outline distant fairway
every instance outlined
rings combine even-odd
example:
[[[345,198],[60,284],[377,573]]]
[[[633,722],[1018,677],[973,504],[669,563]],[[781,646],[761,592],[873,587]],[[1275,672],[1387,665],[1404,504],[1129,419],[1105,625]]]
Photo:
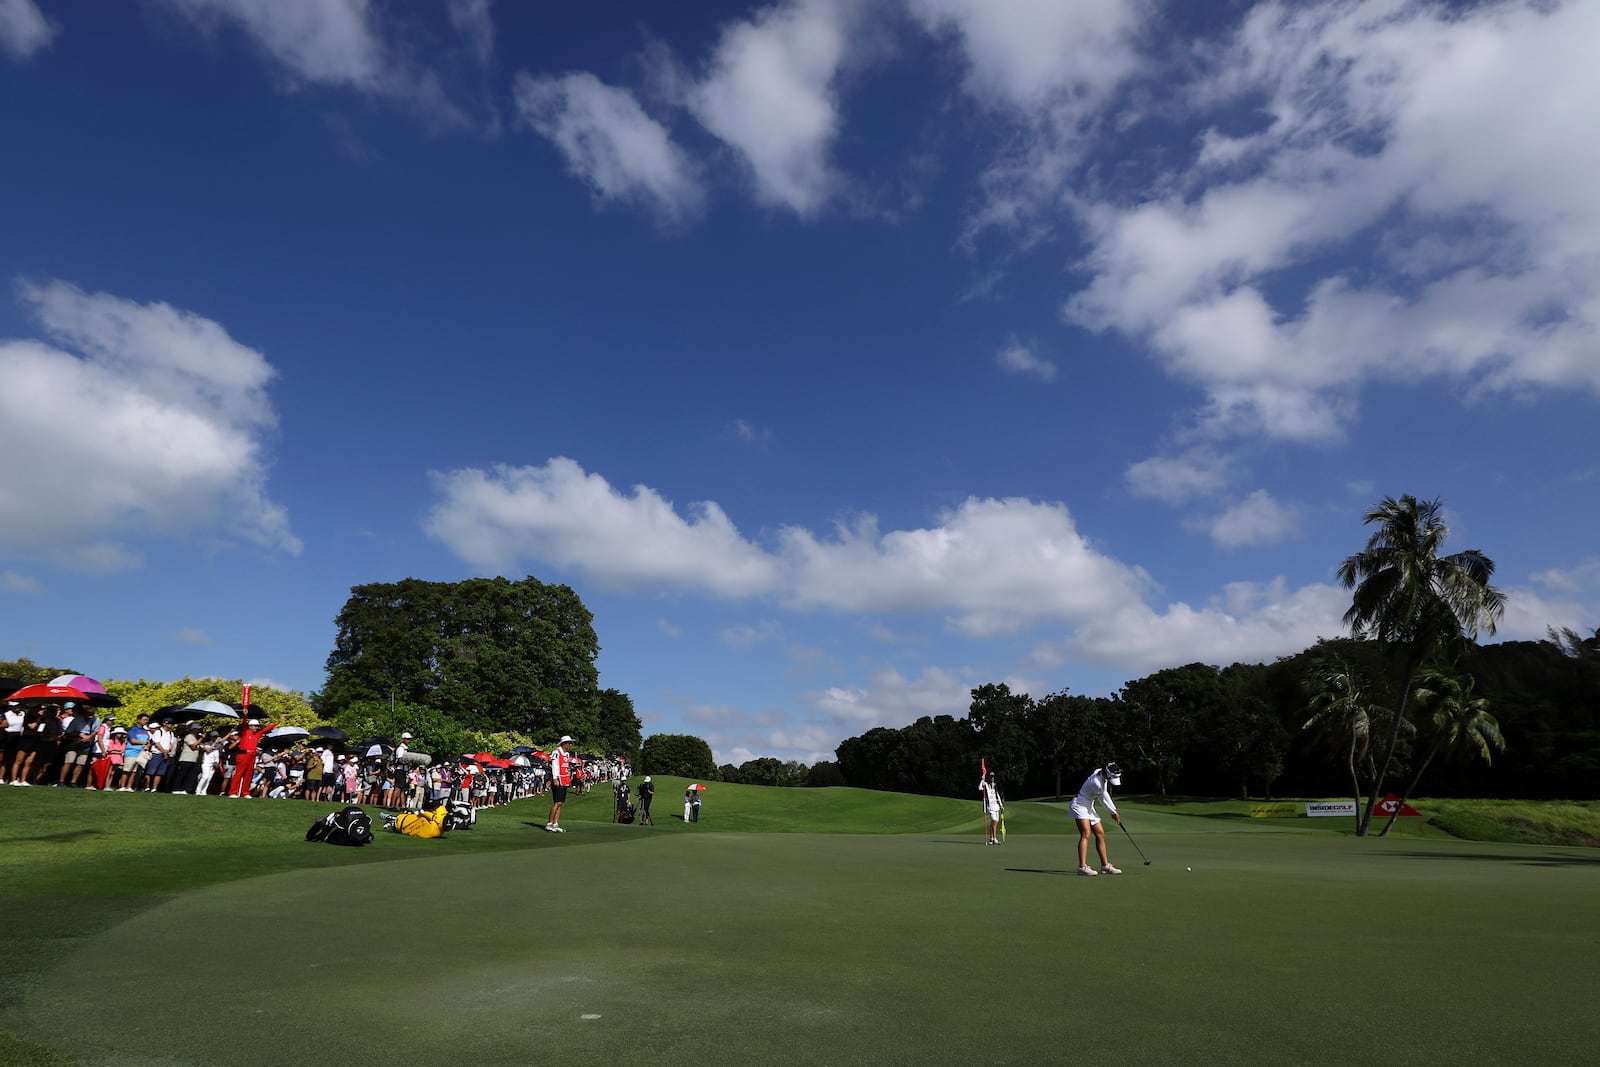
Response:
[[[1600,1029],[1593,1003],[1600,980],[1600,853],[1587,849],[1469,844],[1430,834],[1383,841],[1354,839],[1303,819],[1249,820],[1228,803],[1173,811],[1126,804],[1129,825],[1155,864],[1145,868],[1114,826],[1109,840],[1124,877],[1078,878],[1063,805],[1012,803],[1005,847],[983,848],[975,803],[846,791],[773,790],[712,785],[700,826],[674,819],[683,782],[662,780],[655,830],[610,825],[605,791],[570,803],[567,836],[542,834],[543,806],[531,800],[485,814],[480,828],[438,844],[383,836],[368,850],[342,850],[290,840],[322,806],[123,796],[0,794],[2,902],[12,917],[38,904],[92,908],[113,923],[86,942],[32,941],[52,956],[4,1005],[9,1027],[39,1064],[280,1065],[304,1053],[340,1066],[424,1062],[531,1065],[566,1047],[576,1057],[652,1063],[1043,1063],[1082,1057],[1117,1063],[1595,1063]],[[140,827],[136,855],[167,836],[183,841],[150,867],[119,852],[132,838],[83,832],[113,810],[121,818],[166,812],[166,830]],[[148,1006],[150,1015],[122,1014],[110,1031],[70,1025],[88,990],[99,1005]],[[134,884],[103,877],[77,888],[97,857],[143,871]],[[261,858],[281,872],[240,878]],[[180,1014],[204,1022],[177,1028],[162,1023]],[[210,820],[189,838],[179,825]]]

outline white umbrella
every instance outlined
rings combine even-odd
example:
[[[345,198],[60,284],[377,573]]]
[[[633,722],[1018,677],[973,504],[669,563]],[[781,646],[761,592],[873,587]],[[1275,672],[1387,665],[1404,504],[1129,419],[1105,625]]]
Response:
[[[240,715],[239,711],[220,702],[212,700],[198,700],[184,706],[183,710],[193,711],[200,714],[239,719]]]

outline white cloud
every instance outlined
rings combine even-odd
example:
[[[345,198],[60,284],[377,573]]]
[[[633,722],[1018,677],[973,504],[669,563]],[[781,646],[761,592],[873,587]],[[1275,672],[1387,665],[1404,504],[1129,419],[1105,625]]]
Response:
[[[748,648],[760,643],[783,639],[783,629],[781,624],[771,621],[764,621],[754,627],[746,625],[724,628],[718,632],[719,639],[726,645],[736,648]]]
[[[308,85],[339,87],[400,102],[438,126],[464,126],[469,120],[446,96],[435,74],[420,68],[385,43],[372,0],[160,0],[198,28],[209,33],[224,25],[242,31],[260,51],[274,61],[292,88]]]
[[[1003,133],[1001,154],[983,171],[979,196],[961,243],[969,246],[991,228],[1006,231],[1025,249],[1049,236],[1063,200],[1071,201],[1086,181],[1081,168],[1098,129],[1127,120],[1108,107],[1118,92],[1151,64],[1139,48],[1140,34],[1154,7],[1144,0],[909,0],[910,13],[927,32],[956,43],[965,71],[965,90],[986,112],[981,121]],[[978,290],[990,289],[1005,272],[992,268]]]
[[[490,0],[447,0],[447,12],[452,25],[461,36],[476,60],[481,64],[487,65],[492,58],[494,46],[494,28]]]
[[[668,224],[681,224],[694,218],[702,210],[703,192],[690,159],[677,147],[665,127],[647,115],[631,93],[605,84],[586,72],[538,78],[519,72],[514,85],[514,99],[521,119],[557,147],[571,172],[592,188],[598,200],[642,204]]]
[[[1576,593],[1585,588],[1600,588],[1600,560],[1591,560],[1574,567],[1566,568],[1553,567],[1530,575],[1533,581],[1562,593]]]
[[[32,577],[8,569],[0,572],[0,592],[12,594],[35,594],[42,590],[40,583]]]
[[[912,15],[930,32],[952,34],[959,40],[967,69],[967,90],[983,102],[1021,109],[1037,109],[1046,104],[1070,100],[1086,110],[1099,106],[1107,95],[1140,67],[1133,40],[1149,5],[1136,0],[908,0]]]
[[[945,670],[928,666],[917,678],[907,678],[894,668],[886,666],[874,672],[866,685],[830,687],[803,695],[802,701],[827,717],[830,722],[862,731],[880,725],[903,726],[923,716],[948,715],[963,717],[969,710],[971,685]]]
[[[1170,504],[1179,504],[1196,497],[1213,495],[1225,487],[1231,476],[1228,460],[1207,449],[1192,449],[1178,456],[1154,457],[1131,464],[1125,473],[1125,479],[1131,492],[1138,496],[1157,499]]]
[[[161,303],[143,305],[53,282],[19,285],[19,297],[39,319],[46,335],[76,352],[29,340],[0,342],[0,422],[31,447],[0,451],[0,547],[86,569],[114,569],[138,565],[138,551],[112,538],[201,531],[223,539],[238,538],[292,554],[301,550],[282,507],[267,498],[264,437],[276,420],[266,389],[274,372],[261,355],[233,340],[219,324]],[[64,397],[91,415],[63,424],[59,413]]]
[[[197,628],[186,628],[178,631],[173,635],[176,640],[182,643],[200,645],[210,645],[214,643],[213,639],[205,630]]]
[[[1304,440],[1338,436],[1355,416],[1357,390],[1375,379],[1410,383],[1444,376],[1484,392],[1531,385],[1600,391],[1600,274],[1600,195],[1589,177],[1600,165],[1600,74],[1588,43],[1600,37],[1600,5],[1501,3],[1458,9],[1410,0],[1363,0],[1336,4],[1262,4],[1251,11],[1231,46],[1212,57],[1213,74],[1179,95],[1201,111],[1264,99],[1265,125],[1240,137],[1209,133],[1193,165],[1085,207],[1093,281],[1066,304],[1070,319],[1091,329],[1112,329],[1147,340],[1172,373],[1205,388],[1210,430]],[[1291,267],[1311,276],[1300,293],[1271,297]],[[1346,273],[1350,252],[1377,252],[1379,270]]]
[[[163,0],[167,4],[201,28],[210,29],[221,23],[232,23],[298,81],[326,84],[340,84],[370,92],[378,92],[385,76],[386,59],[370,0]]]
[[[1042,381],[1050,381],[1056,377],[1056,366],[1050,361],[1035,354],[1030,346],[1025,345],[1018,341],[1013,340],[996,355],[996,364],[1009,373],[1035,378]]]
[[[244,684],[251,685],[253,694],[265,690],[271,690],[287,694],[299,693],[293,686],[269,678],[258,677],[244,679]]]
[[[45,16],[33,0],[0,0],[0,49],[20,60],[29,58],[49,45],[57,33],[57,29]]]
[[[662,618],[656,619],[656,627],[659,632],[670,638],[676,638],[681,636],[683,631],[680,627]]]
[[[1549,599],[1527,589],[1505,588],[1506,598],[1504,612],[1492,640],[1523,640],[1534,641],[1547,639],[1547,628],[1571,629],[1581,633],[1592,632],[1600,615],[1600,600],[1591,589],[1587,605],[1571,599]]]
[[[764,446],[770,444],[774,438],[773,432],[768,428],[753,424],[743,419],[735,419],[730,426],[731,433],[738,440],[745,443]]]
[[[1260,662],[1301,651],[1323,637],[1332,638],[1345,634],[1342,618],[1349,605],[1349,593],[1332,585],[1314,584],[1290,591],[1281,577],[1266,585],[1244,582],[1228,584],[1223,595],[1199,610],[1184,603],[1171,604],[1160,615],[1142,603],[1125,605],[1117,611],[1086,621],[1073,636],[1058,645],[1041,645],[1033,654],[1040,666],[1057,665],[1070,659],[1084,659],[1138,673],[1194,661],[1224,665],[1236,662]]]
[[[948,611],[950,627],[976,637],[1017,630],[1041,618],[1081,620],[1138,598],[1149,582],[1144,572],[1098,553],[1076,529],[1066,507],[1023,500],[970,499],[940,516],[934,528],[880,532],[871,515],[837,526],[827,538],[793,526],[778,531],[770,548],[745,539],[716,503],[698,504],[687,521],[655,491],[641,485],[626,496],[566,458],[557,458],[542,467],[471,469],[433,476],[442,497],[426,520],[425,529],[470,563],[485,568],[509,568],[525,557],[576,567],[611,585],[671,585],[729,598],[772,596],[791,606],[854,611]]]
[[[758,200],[788,209],[803,217],[816,215],[840,188],[842,182],[828,158],[842,122],[836,82],[849,57],[851,38],[860,5],[849,0],[788,0],[724,28],[706,76],[689,90],[687,104],[699,123],[736,152],[748,168]]]
[[[1273,544],[1284,541],[1297,531],[1297,515],[1295,509],[1280,503],[1265,490],[1256,490],[1244,499],[1208,520],[1204,524],[1215,543],[1226,548]]]
[[[672,505],[649,487],[637,486],[629,496],[618,492],[599,475],[588,474],[570,459],[556,458],[541,467],[496,467],[489,471],[469,469],[433,476],[441,498],[426,520],[424,528],[470,564],[491,569],[512,566],[519,558],[535,558],[584,569],[601,581],[618,586],[661,585],[691,588],[726,597],[743,597],[769,592],[779,584],[775,560],[742,537],[721,508],[711,502],[694,507],[690,519],[681,518]]]

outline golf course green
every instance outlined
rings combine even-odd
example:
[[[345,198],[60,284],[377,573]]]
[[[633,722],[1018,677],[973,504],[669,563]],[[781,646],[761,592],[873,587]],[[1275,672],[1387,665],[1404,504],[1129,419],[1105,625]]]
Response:
[[[0,1063],[89,1067],[281,1065],[302,1058],[349,1067],[419,1063],[532,1064],[577,1057],[659,1064],[1034,1064],[1079,1059],[1128,1064],[1594,1064],[1600,1044],[1600,849],[1463,842],[1424,826],[1384,839],[1350,837],[1342,820],[1249,819],[1247,805],[1123,803],[1127,823],[1149,866],[1113,826],[1107,838],[1123,876],[1078,877],[1072,825],[1061,803],[1011,802],[1005,845],[985,848],[977,803],[840,789],[775,789],[712,784],[699,825],[676,817],[684,781],[659,778],[655,828],[611,824],[608,790],[568,801],[564,836],[541,832],[546,807],[535,799],[484,812],[477,828],[429,842],[380,833],[374,845],[356,850],[303,842],[304,828],[330,805],[34,790],[0,792],[0,894],[8,935],[0,992]]]

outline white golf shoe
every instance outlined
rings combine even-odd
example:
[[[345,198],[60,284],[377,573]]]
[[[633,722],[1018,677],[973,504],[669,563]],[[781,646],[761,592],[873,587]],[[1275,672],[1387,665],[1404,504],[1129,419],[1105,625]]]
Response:
[[[1083,876],[1097,876],[1100,872],[1086,865],[1078,867],[1078,873]]]
[[[1110,864],[1106,864],[1101,867],[1098,873],[1112,875],[1119,875],[1123,873],[1120,869]]]

